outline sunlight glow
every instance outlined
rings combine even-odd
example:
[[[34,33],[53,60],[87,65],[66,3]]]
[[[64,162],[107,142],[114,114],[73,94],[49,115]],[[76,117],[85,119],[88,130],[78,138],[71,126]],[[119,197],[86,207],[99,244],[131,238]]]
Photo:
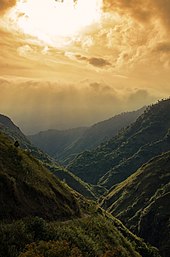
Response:
[[[16,20],[19,27],[24,33],[32,35],[44,40],[58,36],[61,37],[66,37],[71,36],[77,33],[85,27],[95,22],[99,21],[101,12],[102,0],[78,0],[76,4],[75,1],[71,0],[63,0],[65,1],[57,0],[19,0],[14,10],[13,15],[17,16]]]

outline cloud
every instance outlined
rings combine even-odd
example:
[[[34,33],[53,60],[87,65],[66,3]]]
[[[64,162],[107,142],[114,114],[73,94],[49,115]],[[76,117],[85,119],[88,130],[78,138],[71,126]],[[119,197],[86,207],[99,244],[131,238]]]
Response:
[[[92,82],[88,81],[78,84],[68,84],[38,80],[28,80],[24,79],[17,80],[16,78],[10,79],[0,78],[0,112],[11,117],[23,130],[26,133],[32,133],[51,128],[56,128],[61,129],[82,126],[86,126],[111,117],[118,113],[139,108],[144,105],[153,102],[157,97],[147,90],[138,88],[136,89],[129,88],[128,90],[123,89],[117,89],[110,85],[102,82],[96,81]]]
[[[111,66],[111,63],[106,60],[102,58],[96,58],[94,57],[89,59],[89,63],[94,66],[99,67]]]
[[[76,58],[81,61],[85,61],[94,66],[99,68],[103,68],[107,66],[111,66],[111,63],[105,59],[103,58],[91,57],[89,58],[78,54],[74,56],[76,57]]]
[[[157,99],[169,96],[170,92],[169,82],[170,78],[170,32],[169,28],[170,22],[170,1],[160,0],[104,0],[104,10],[100,22],[86,28],[81,33],[70,38],[59,48],[60,39],[51,37],[46,41],[24,34],[17,30],[17,20],[7,13],[2,18],[0,33],[0,45],[1,49],[0,60],[0,112],[9,116],[27,133],[33,133],[44,129],[55,128],[59,129],[89,125],[113,116],[118,113],[139,108],[144,105],[152,103]],[[0,14],[4,14],[9,8],[15,5],[16,1],[0,0]],[[16,18],[20,19],[18,12],[16,7]]]
[[[0,0],[0,15],[5,13],[8,9],[16,5],[16,0]]]
[[[94,82],[92,83],[90,83],[89,86],[96,91],[105,92],[109,92],[109,90],[112,94],[113,92],[113,88],[112,88],[108,85],[104,83]]]
[[[158,52],[170,53],[170,42],[161,42],[157,44],[154,50]]]
[[[146,1],[141,0],[135,1],[137,0],[114,0],[116,1],[108,0],[104,0],[104,10],[109,12],[111,11],[115,12],[119,12],[122,15],[128,15],[133,18],[145,24],[154,20],[160,20],[164,26],[165,26],[168,31],[170,30],[170,14],[169,16],[170,10],[170,1],[166,0],[144,0]]]
[[[24,45],[19,47],[18,46],[17,51],[20,56],[26,57],[30,55],[29,54],[33,55],[31,54],[36,54],[36,52],[31,48],[32,47],[28,45]]]

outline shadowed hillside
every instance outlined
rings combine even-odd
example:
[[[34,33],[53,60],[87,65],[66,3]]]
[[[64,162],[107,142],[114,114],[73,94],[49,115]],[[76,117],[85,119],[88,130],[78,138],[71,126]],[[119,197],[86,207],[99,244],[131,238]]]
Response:
[[[115,216],[121,220],[130,230],[139,235],[152,244],[159,248],[163,256],[167,257],[170,252],[170,219],[169,221],[170,213],[170,151],[153,159],[149,162],[141,167],[140,169],[110,192],[103,200],[102,205],[106,208]]]
[[[81,178],[85,181],[94,184],[99,184],[105,187],[110,188],[125,179],[133,173],[143,164],[153,157],[166,151],[170,150],[169,138],[170,118],[170,100],[168,99],[158,102],[158,103],[147,108],[147,110],[131,125],[122,131],[115,137],[91,151],[86,151],[75,158],[68,167],[73,173]]]
[[[43,163],[43,165],[56,175],[60,179],[65,181],[69,186],[81,194],[87,197],[91,198],[95,198],[96,196],[96,190],[94,191],[92,187],[90,187],[87,183],[83,182],[80,178],[78,178],[66,169],[64,168],[52,158],[42,151],[36,147],[32,145],[30,141],[27,138],[21,131],[11,120],[11,119],[3,115],[0,115],[0,131],[4,132],[7,135],[13,140],[19,142],[20,147],[26,150],[32,155]],[[90,191],[93,190],[94,192]]]
[[[122,128],[126,127],[137,119],[144,111],[146,107],[144,107],[136,111],[123,113],[122,113],[111,118],[95,124],[88,128],[79,128],[62,131],[56,130],[50,130],[38,133],[38,134],[27,136],[33,143],[33,144],[37,146],[56,159],[66,164],[71,160],[79,153],[85,150],[94,148],[102,142],[107,140],[116,135]]]
[[[0,132],[0,193],[1,191],[0,200],[0,220],[11,220],[21,218],[27,216],[33,216],[37,215],[49,219],[61,219],[80,215],[79,206],[73,194],[53,175],[42,166],[39,161],[35,159],[28,153],[14,146],[13,142],[8,139],[5,135]]]
[[[136,237],[117,220],[108,216],[104,218],[102,209],[98,208],[96,204],[83,198],[74,194],[53,175],[43,167],[39,161],[34,158],[27,152],[15,146],[7,136],[0,132],[0,206],[0,256],[5,257],[29,256],[34,257],[40,256],[51,257],[59,257],[64,256],[73,257],[112,256],[135,257],[147,256],[150,257],[160,257],[158,251],[152,247],[144,243],[141,239]],[[53,220],[52,224],[47,220]]]

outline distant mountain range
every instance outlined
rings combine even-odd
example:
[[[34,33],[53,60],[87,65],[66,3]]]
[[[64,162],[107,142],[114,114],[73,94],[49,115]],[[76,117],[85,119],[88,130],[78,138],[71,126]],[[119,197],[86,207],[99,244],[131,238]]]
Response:
[[[128,127],[121,131],[114,137],[108,141],[103,143],[93,150],[83,152],[79,155],[69,164],[68,169],[85,181],[89,183],[101,185],[109,189],[124,180],[138,169],[143,164],[150,160],[153,157],[169,150],[170,150],[169,138],[170,124],[170,100],[168,99],[148,107],[138,119]]]
[[[61,162],[67,164],[71,160],[79,153],[85,150],[94,148],[101,143],[111,138],[117,134],[122,128],[126,127],[136,120],[144,111],[147,107],[144,107],[138,110],[130,112],[122,113],[111,118],[95,124],[93,126],[86,128],[77,128],[63,131],[57,130],[49,130],[40,132],[37,134],[28,136],[29,140],[35,145],[47,153],[52,157]]]

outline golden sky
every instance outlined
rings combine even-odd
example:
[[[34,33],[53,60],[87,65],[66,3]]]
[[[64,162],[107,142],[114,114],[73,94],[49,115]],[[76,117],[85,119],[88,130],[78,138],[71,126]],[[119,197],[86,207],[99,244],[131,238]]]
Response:
[[[57,1],[53,0],[0,0],[0,112],[10,116],[27,134],[50,128],[66,128],[89,125],[112,116],[123,111],[136,109],[164,97],[169,97],[170,91],[170,0],[80,0],[76,3],[72,0]]]

